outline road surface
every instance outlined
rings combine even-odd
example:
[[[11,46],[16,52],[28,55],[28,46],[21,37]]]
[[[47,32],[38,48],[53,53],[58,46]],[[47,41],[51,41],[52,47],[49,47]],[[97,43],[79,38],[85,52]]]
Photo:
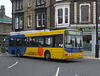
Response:
[[[7,53],[3,54],[4,53],[0,53],[0,76],[100,76],[100,60],[94,59],[89,59],[73,60],[55,60],[47,61],[43,59],[38,58],[22,57],[18,57],[11,55]]]

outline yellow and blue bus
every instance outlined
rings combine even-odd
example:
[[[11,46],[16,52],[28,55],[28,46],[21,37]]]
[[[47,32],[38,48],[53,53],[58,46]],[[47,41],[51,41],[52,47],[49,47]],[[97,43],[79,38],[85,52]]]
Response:
[[[74,29],[63,29],[65,30],[60,30],[48,31],[40,32],[30,33],[22,34],[14,35],[10,35],[8,41],[8,53],[18,56],[23,56],[34,57],[45,58],[46,60],[55,59],[82,59],[83,57],[83,41],[82,32],[78,30]]]

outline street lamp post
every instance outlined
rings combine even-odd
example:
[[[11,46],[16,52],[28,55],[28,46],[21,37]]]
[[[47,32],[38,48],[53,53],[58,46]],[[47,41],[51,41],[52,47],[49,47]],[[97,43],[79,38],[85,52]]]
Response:
[[[99,51],[98,38],[98,0],[96,0],[96,39],[95,52],[95,58],[99,58]]]

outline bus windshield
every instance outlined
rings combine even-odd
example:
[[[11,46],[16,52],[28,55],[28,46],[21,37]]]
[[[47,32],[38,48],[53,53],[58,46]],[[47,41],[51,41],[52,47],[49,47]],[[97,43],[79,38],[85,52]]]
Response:
[[[83,41],[82,36],[82,32],[78,31],[65,31],[65,48],[83,48],[83,42],[82,39]]]

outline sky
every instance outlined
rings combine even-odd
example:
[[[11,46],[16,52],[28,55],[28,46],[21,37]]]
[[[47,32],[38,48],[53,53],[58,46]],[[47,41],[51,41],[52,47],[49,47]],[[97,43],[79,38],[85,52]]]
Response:
[[[10,0],[0,0],[0,8],[1,6],[1,5],[5,5],[5,14],[10,17],[12,18],[12,13],[11,15],[12,11],[12,4]]]

